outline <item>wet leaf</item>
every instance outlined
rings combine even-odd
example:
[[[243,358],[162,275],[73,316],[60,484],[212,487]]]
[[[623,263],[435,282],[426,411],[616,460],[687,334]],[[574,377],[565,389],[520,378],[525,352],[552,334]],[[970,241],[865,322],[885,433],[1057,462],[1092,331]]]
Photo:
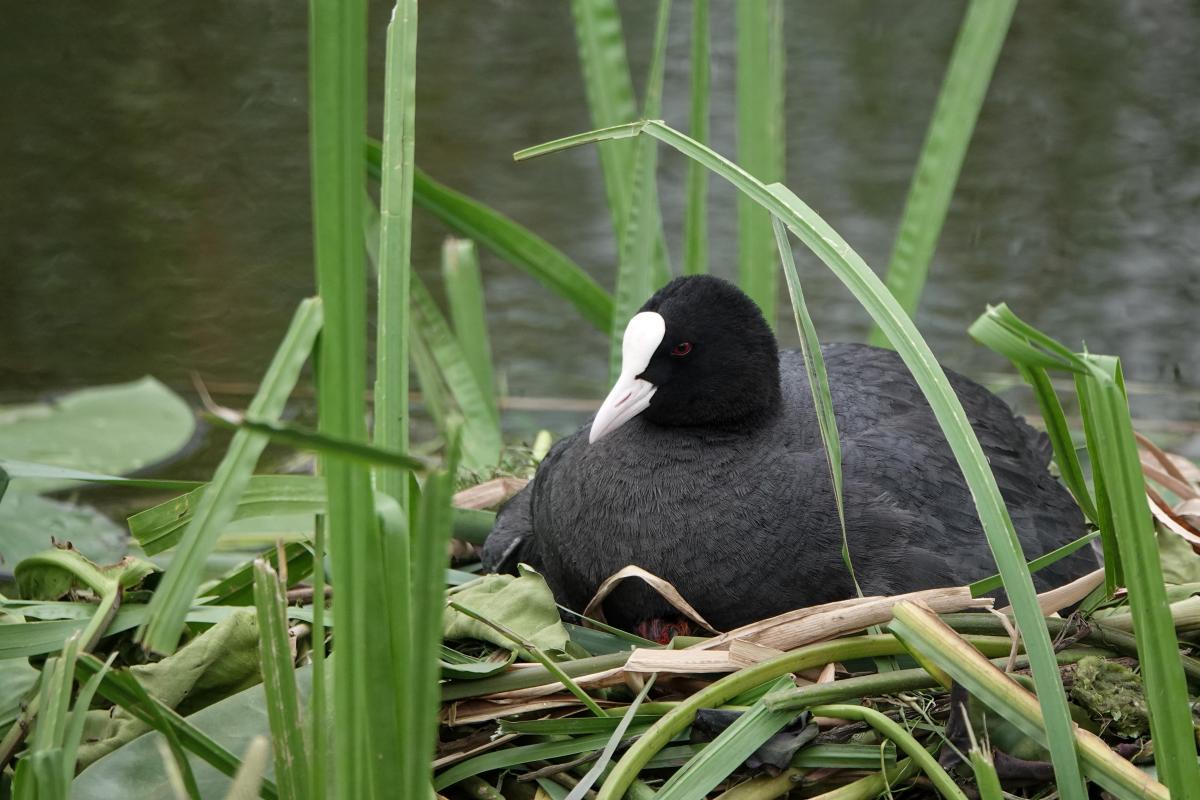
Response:
[[[519,576],[505,575],[487,575],[451,594],[454,601],[504,626],[544,651],[564,651],[569,637],[560,619],[553,596],[541,575],[522,565]],[[509,648],[513,643],[487,625],[447,607],[443,619],[443,634],[445,639],[477,639]]]

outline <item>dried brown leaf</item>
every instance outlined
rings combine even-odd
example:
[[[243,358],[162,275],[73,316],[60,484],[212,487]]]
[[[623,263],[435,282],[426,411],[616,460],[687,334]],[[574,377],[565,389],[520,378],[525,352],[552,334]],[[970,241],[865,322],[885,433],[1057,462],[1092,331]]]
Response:
[[[670,582],[636,565],[628,565],[604,580],[585,609],[582,615],[604,622],[602,602],[621,581],[631,578],[640,579],[653,589],[676,610],[710,632],[719,633],[690,605]]]

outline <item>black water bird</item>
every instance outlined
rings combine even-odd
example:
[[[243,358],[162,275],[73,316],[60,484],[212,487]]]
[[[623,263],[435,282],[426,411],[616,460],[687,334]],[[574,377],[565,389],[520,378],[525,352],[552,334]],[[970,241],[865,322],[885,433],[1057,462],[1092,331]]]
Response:
[[[650,298],[625,329],[621,376],[591,422],[553,446],[530,484],[503,507],[482,552],[486,568],[511,571],[522,561],[542,571],[559,602],[582,611],[604,579],[631,563],[669,580],[708,621],[722,631],[792,609],[854,596],[854,587],[841,555],[841,535],[831,482],[802,356],[797,351],[782,351],[756,305],[730,282],[704,276],[677,278]],[[864,594],[886,594],[970,583],[996,571],[971,495],[933,413],[903,362],[895,352],[856,343],[822,346],[842,448],[845,513],[852,564]],[[1017,417],[997,396],[962,376],[946,371],[997,478],[1027,559],[1043,554],[1085,533],[1084,518],[1070,495],[1047,470],[1052,452],[1047,438]],[[608,620],[631,629],[679,615],[642,582],[626,580],[604,602]],[[1059,585],[1097,567],[1094,555],[1085,548],[1034,575],[1038,588]]]

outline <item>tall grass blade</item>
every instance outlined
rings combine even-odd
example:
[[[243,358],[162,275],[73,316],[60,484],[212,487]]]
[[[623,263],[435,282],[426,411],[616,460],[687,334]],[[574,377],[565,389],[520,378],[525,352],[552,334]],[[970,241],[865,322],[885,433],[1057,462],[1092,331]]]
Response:
[[[737,64],[736,69],[737,113],[737,157],[743,168],[765,184],[783,180],[785,151],[784,126],[784,60],[782,0],[740,0],[736,5]],[[774,328],[777,309],[777,279],[769,213],[747,196],[738,195],[738,278],[741,288],[758,304],[768,323]]]
[[[1084,788],[1070,737],[1071,723],[1056,661],[1017,536],[986,458],[960,404],[939,364],[912,322],[867,264],[824,220],[787,189],[779,184],[768,186],[737,165],[659,121],[649,121],[641,124],[579,135],[525,151],[539,153],[605,136],[626,136],[643,131],[705,165],[780,220],[818,256],[850,290],[888,336],[920,386],[952,448],[971,493],[1030,656],[1033,675],[1045,708],[1059,790],[1065,800],[1083,800]]]
[[[410,545],[410,618],[397,634],[410,634],[410,651],[403,665],[407,691],[401,698],[405,714],[403,721],[406,731],[404,754],[408,762],[406,791],[400,796],[416,798],[431,795],[432,759],[437,733],[438,685],[440,672],[438,654],[441,641],[444,600],[444,579],[450,534],[451,500],[454,490],[461,436],[457,430],[447,433],[446,467],[431,474],[422,488]]]
[[[1145,687],[1158,776],[1168,787],[1174,798],[1200,798],[1200,768],[1196,756],[1196,744],[1187,688],[1165,587],[1152,518],[1147,505],[1143,476],[1129,414],[1119,360],[1109,356],[1086,355],[1085,359],[1094,370],[1080,381],[1088,398],[1085,426],[1092,431],[1088,438],[1096,440],[1099,450],[1092,453],[1094,470],[1099,470],[1112,512],[1137,640],[1140,669]]]
[[[1016,0],[971,0],[957,38],[911,184],[887,271],[886,284],[903,309],[911,316],[915,313],[969,143],[1016,5]],[[881,329],[874,327],[869,342],[877,346],[888,346],[889,341]]]
[[[309,797],[310,777],[292,655],[290,647],[284,593],[277,574],[261,559],[254,562],[254,591],[260,640],[260,652],[273,750],[277,786],[282,800],[305,800]],[[322,754],[314,753],[313,758],[320,758]]]
[[[829,469],[842,538],[842,559],[848,570],[858,595],[863,596],[856,578],[849,549],[845,519],[840,441],[829,383],[819,340],[805,302],[786,228],[780,220],[772,217],[772,223],[800,340],[807,376]]]
[[[598,128],[632,121],[638,117],[618,7],[615,0],[571,0],[580,61],[593,125]],[[634,198],[636,147],[633,143],[610,142],[600,146],[601,166],[616,239],[619,247],[627,235],[626,226],[636,203]],[[660,218],[653,222],[654,245],[652,261],[644,265],[652,268],[655,282],[661,285],[670,279]]]
[[[657,195],[657,142],[647,137],[640,137],[635,144],[635,155],[632,166],[632,189],[627,218],[621,229],[618,269],[614,299],[615,306],[610,337],[610,359],[609,380],[615,381],[620,372],[623,336],[626,325],[641,305],[663,281],[651,271],[652,258],[660,223]],[[654,40],[654,53],[647,82],[644,115],[647,119],[657,117],[660,112],[670,0],[660,0]]]
[[[445,288],[455,335],[494,417],[499,418],[494,390],[495,384],[487,325],[482,279],[473,241],[447,238],[443,244],[441,264]]]
[[[710,40],[708,0],[693,0],[690,56],[691,84],[689,135],[701,144],[707,144],[709,135]],[[708,172],[697,162],[689,161],[687,179],[687,203],[684,230],[685,247],[683,269],[686,275],[702,274],[708,271],[707,215],[708,211]]]
[[[151,613],[149,620],[138,632],[138,638],[145,647],[160,653],[174,652],[186,617],[204,573],[205,563],[223,530],[233,518],[238,501],[267,442],[266,436],[249,431],[238,431],[199,502],[193,518],[183,533],[175,557],[150,601]],[[248,410],[249,415],[257,419],[277,421],[312,350],[317,334],[322,328],[322,302],[309,298],[301,303]]]
[[[571,4],[585,90],[593,126],[599,128],[633,121],[638,113],[627,58],[619,11],[614,0],[572,0]],[[630,203],[630,181],[633,171],[635,145],[631,143],[611,142],[600,146],[599,151],[609,205],[618,239],[628,216]]]
[[[398,0],[387,30],[384,114],[380,199],[380,240],[378,264],[378,295],[375,396],[374,401],[374,442],[385,449],[407,452],[409,437],[409,300],[411,265],[411,224],[413,197],[416,51],[417,47],[417,0]],[[382,468],[376,470],[377,489],[407,505],[407,473],[404,469]]]
[[[326,312],[317,376],[320,432],[338,439],[366,443],[366,261],[363,241],[365,166],[362,153],[366,119],[366,6],[364,0],[310,0],[310,71],[314,246],[317,281]],[[372,666],[391,667],[391,642],[370,624],[387,595],[368,467],[336,459],[322,461],[328,489],[328,532],[337,596],[332,608],[337,636],[338,667],[334,675],[335,777],[338,797],[384,796],[401,784],[403,774],[392,751],[396,739],[395,686],[370,681]]]
[[[453,402],[441,376],[436,362],[427,343],[422,336],[413,334],[410,338],[410,358],[421,394],[421,404],[424,412],[431,417],[437,430],[445,430],[449,423],[449,415],[453,408]]]
[[[423,339],[437,367],[438,372],[448,388],[464,418],[464,439],[463,462],[468,468],[478,471],[493,467],[499,459],[502,441],[493,388],[481,386],[460,343],[442,314],[429,291],[417,276],[413,276],[411,299],[415,326],[413,333]]]

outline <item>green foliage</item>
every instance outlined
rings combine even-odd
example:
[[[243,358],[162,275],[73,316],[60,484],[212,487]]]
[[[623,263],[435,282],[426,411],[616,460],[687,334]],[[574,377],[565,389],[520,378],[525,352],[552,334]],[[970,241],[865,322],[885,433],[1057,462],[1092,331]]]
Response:
[[[210,488],[199,500],[193,518],[183,532],[179,550],[151,602],[152,614],[147,624],[139,630],[138,638],[147,648],[164,653],[174,652],[183,626],[185,616],[203,576],[206,562],[224,528],[233,518],[240,497],[268,440],[260,434],[242,430],[236,433],[213,478]],[[272,422],[278,419],[298,379],[322,325],[322,306],[320,301],[311,299],[301,303],[248,411],[250,418]]]
[[[523,566],[519,575],[488,575],[452,591],[450,596],[455,602],[479,612],[491,620],[501,624],[544,651],[565,651],[569,636],[560,619],[554,598],[541,575]],[[453,609],[447,608],[444,613],[442,635],[446,639],[474,639],[487,641],[506,648],[512,647],[512,642],[493,628]]]
[[[1200,766],[1196,762],[1192,719],[1188,707],[1188,696],[1150,513],[1119,360],[1114,357],[1074,352],[1024,322],[1003,305],[990,308],[971,326],[970,335],[1015,362],[1036,386],[1047,386],[1046,369],[1069,372],[1075,379],[1094,478],[1095,502],[1104,545],[1106,577],[1110,588],[1123,578],[1136,630],[1139,660],[1147,690],[1159,774],[1176,797],[1200,797]],[[1065,447],[1060,437],[1052,437],[1056,461],[1065,475],[1073,469],[1074,449]],[[1038,399],[1046,416],[1053,417],[1058,407],[1058,399],[1038,390]]]
[[[637,141],[628,182],[629,192],[624,221],[618,229],[618,267],[614,300],[615,307],[610,331],[609,380],[614,383],[620,373],[623,337],[628,322],[657,286],[665,282],[665,276],[654,272],[652,268],[656,244],[661,245],[661,225],[656,178],[657,158],[657,143],[647,137]],[[646,87],[643,115],[649,119],[660,115],[667,32],[670,8],[670,0],[660,0],[654,42],[654,51]]]
[[[96,473],[121,474],[135,471],[167,459],[185,446],[194,434],[195,422],[191,410],[181,398],[154,378],[146,377],[130,383],[89,388],[68,393],[50,402],[0,407],[0,453],[5,461],[24,461]],[[75,485],[74,479],[52,473],[24,478],[5,467],[16,480],[12,485],[13,490],[32,493],[52,491]]]
[[[737,158],[741,168],[765,184],[783,180],[785,152],[784,115],[784,79],[783,0],[743,0],[736,5],[737,63],[736,71],[737,139]],[[774,328],[776,316],[778,276],[775,266],[770,213],[745,194],[738,195],[738,280],[741,287],[759,306],[769,324]]]
[[[3,558],[0,570],[9,569],[24,559],[51,546],[52,540],[69,541],[83,554],[98,562],[112,561],[120,558],[128,550],[124,532],[105,516],[89,506],[51,499],[23,492],[9,491],[0,501],[0,531],[4,531],[0,545],[0,554]]]

